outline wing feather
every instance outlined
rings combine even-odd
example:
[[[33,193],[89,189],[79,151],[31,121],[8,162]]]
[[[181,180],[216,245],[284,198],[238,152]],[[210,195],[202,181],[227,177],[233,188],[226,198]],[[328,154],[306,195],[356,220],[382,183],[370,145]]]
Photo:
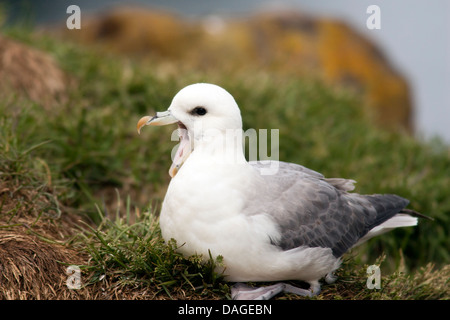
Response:
[[[409,201],[395,195],[362,195],[346,192],[352,189],[354,181],[343,179],[326,179],[319,173],[299,165],[280,162],[280,169],[277,174],[273,175],[262,176],[267,190],[264,203],[259,203],[265,208],[260,210],[271,216],[281,234],[279,239],[270,241],[284,250],[288,250],[302,246],[331,248],[334,256],[339,257],[352,247],[366,234],[373,228],[394,216],[407,205]]]

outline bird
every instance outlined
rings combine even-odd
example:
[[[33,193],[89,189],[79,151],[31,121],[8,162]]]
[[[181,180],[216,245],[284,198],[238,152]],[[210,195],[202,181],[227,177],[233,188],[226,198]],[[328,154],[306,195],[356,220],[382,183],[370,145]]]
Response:
[[[144,116],[137,123],[138,134],[145,125],[156,126],[176,124],[180,141],[169,170],[171,178],[160,212],[160,229],[165,242],[174,239],[180,245],[177,250],[185,256],[199,255],[207,259],[211,256],[223,256],[223,266],[218,266],[227,281],[235,283],[231,288],[232,299],[269,299],[282,292],[293,293],[302,296],[314,296],[321,292],[321,278],[330,284],[336,280],[334,273],[341,265],[342,257],[347,251],[371,238],[398,227],[408,227],[417,225],[419,217],[427,217],[408,208],[409,200],[393,194],[381,194],[363,195],[353,192],[355,180],[340,178],[326,178],[320,173],[298,164],[275,160],[246,160],[242,144],[242,118],[240,109],[233,96],[226,90],[218,85],[207,83],[195,83],[182,88],[174,97],[168,109],[153,116]],[[308,289],[300,288],[285,282],[290,280],[300,280],[310,285]],[[248,282],[272,282],[275,284],[257,287],[248,286]]]

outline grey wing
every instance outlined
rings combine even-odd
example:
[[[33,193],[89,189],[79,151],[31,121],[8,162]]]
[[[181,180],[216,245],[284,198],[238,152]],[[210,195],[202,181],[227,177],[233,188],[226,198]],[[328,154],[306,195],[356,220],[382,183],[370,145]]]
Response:
[[[271,160],[265,160],[261,161],[252,161],[248,162],[256,169],[259,170],[271,167],[273,163],[277,163],[278,171],[283,175],[293,173],[303,173],[310,176],[320,179],[322,179],[336,188],[345,191],[350,191],[355,189],[354,185],[356,181],[350,179],[336,178],[326,178],[320,173],[298,164],[290,163],[279,161],[278,162]]]
[[[301,165],[280,161],[267,160],[263,160],[261,161],[250,161],[249,164],[250,164],[255,168],[259,170],[262,169],[269,167],[275,163],[276,163],[279,170],[283,175],[287,172],[299,172],[319,178],[323,179],[324,177],[322,174]]]
[[[347,193],[344,189],[337,187],[322,177],[300,171],[284,170],[275,175],[264,177],[267,187],[271,192],[267,198],[271,200],[266,203],[265,212],[271,216],[278,227],[281,235],[280,239],[271,239],[272,243],[280,247],[284,250],[288,250],[302,246],[331,248],[334,256],[339,257],[355,244],[371,229],[392,217],[408,204],[408,200],[394,195],[374,195],[368,196]]]

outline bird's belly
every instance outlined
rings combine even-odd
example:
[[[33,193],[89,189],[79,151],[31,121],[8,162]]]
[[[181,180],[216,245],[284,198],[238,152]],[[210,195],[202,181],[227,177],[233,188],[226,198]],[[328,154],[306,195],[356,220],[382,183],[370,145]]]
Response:
[[[210,251],[213,256],[222,255],[234,255],[242,249],[244,243],[254,246],[261,243],[265,243],[270,244],[270,235],[276,236],[277,232],[270,223],[269,218],[262,215],[256,216],[246,216],[242,214],[233,213],[233,208],[237,204],[230,203],[219,206],[210,205],[205,203],[203,209],[189,204],[189,201],[185,202],[183,206],[174,206],[165,201],[160,216],[160,225],[163,237],[167,241],[171,239],[175,239],[182,253],[186,255],[200,254],[208,259]]]
[[[250,216],[238,214],[228,216],[215,211],[206,212],[196,211],[194,215],[188,208],[180,209],[173,208],[165,202],[160,217],[160,224],[163,237],[167,241],[173,238],[177,241],[178,251],[187,256],[195,254],[201,255],[205,261],[209,259],[209,253],[214,259],[220,254],[223,258],[225,270],[221,267],[217,269],[219,273],[223,271],[228,281],[275,281],[293,279],[310,281],[319,279],[335,268],[336,259],[331,255],[331,250],[322,248],[308,248],[296,250],[284,251],[272,244],[271,239],[277,239],[279,233],[270,217],[263,214]]]
[[[208,260],[210,255],[215,259],[219,254],[223,257],[226,279],[230,281],[274,281],[291,279],[306,280],[316,280],[333,270],[336,260],[332,255],[331,249],[319,248],[301,248],[285,251],[273,244],[281,238],[280,231],[272,217],[264,212],[243,213],[246,205],[245,200],[252,197],[253,187],[244,185],[249,178],[242,179],[241,174],[217,175],[207,174],[208,170],[191,170],[197,174],[190,174],[182,168],[170,184],[162,208],[160,218],[160,225],[163,237],[167,241],[173,238],[177,241],[178,251],[187,256],[195,254],[202,255],[204,260]],[[195,193],[202,197],[192,197],[191,188],[195,188]],[[261,203],[262,212],[266,207]],[[237,177],[241,179],[236,181]]]

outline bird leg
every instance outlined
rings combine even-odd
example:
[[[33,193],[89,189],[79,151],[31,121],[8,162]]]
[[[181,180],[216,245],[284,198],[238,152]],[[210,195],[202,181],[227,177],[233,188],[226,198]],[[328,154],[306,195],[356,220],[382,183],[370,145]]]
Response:
[[[304,296],[311,297],[316,295],[320,293],[320,285],[317,281],[309,283],[311,285],[310,289],[303,289],[284,283],[279,283],[272,285],[263,287],[259,287],[255,288],[242,283],[237,283],[231,287],[231,293],[232,299],[237,300],[268,300],[282,292],[295,294],[300,296]]]

